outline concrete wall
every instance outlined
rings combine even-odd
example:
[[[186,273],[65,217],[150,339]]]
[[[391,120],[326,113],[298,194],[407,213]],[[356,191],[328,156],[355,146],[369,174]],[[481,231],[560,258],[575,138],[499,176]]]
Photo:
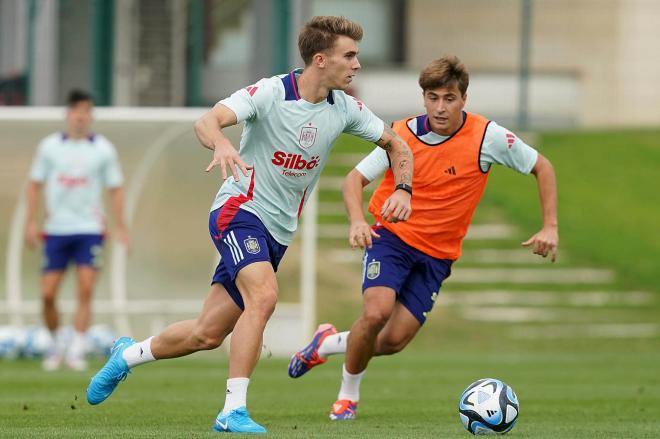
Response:
[[[579,90],[576,96],[576,124],[587,126],[658,124],[660,120],[660,90],[656,85],[660,72],[660,57],[653,54],[660,39],[660,2],[653,0],[533,0],[531,55],[532,74],[556,74],[576,78]],[[451,0],[438,1],[426,0],[410,0],[408,4],[409,28],[407,53],[410,65],[419,69],[432,59],[446,53],[454,53],[464,61],[472,73],[517,73],[519,58],[520,0],[473,0],[469,1]]]
[[[618,79],[618,91],[620,99],[617,103],[619,120],[626,124],[634,125],[641,124],[658,125],[660,121],[660,87],[658,83],[660,79],[660,57],[659,53],[660,37],[660,2],[655,0],[628,0],[620,10],[625,11],[619,18],[620,37],[617,48],[618,56],[618,62],[616,68]]]
[[[398,71],[369,69],[364,69],[358,76],[353,88],[357,94],[373,112],[388,122],[424,112],[422,95],[418,83],[419,70],[402,70]],[[565,128],[575,127],[578,119],[578,111],[572,103],[581,100],[578,85],[574,77],[567,75],[546,74],[534,76],[531,80],[529,89],[530,125],[535,128],[548,129],[560,127]],[[516,76],[503,73],[483,73],[477,72],[471,74],[466,110],[481,114],[511,129],[516,128],[518,109],[518,85]]]
[[[70,90],[76,88],[91,91],[91,31],[89,20],[91,14],[89,1],[83,0],[67,0],[60,2],[59,15],[59,42],[58,57],[59,75],[57,89],[58,99],[49,105],[63,105]]]
[[[32,56],[32,64],[29,81],[31,100],[31,105],[55,105],[57,101],[58,68],[59,64],[58,54],[59,42],[57,37],[59,28],[58,11],[58,3],[50,1],[42,0],[36,2],[34,22],[34,40]]]
[[[22,74],[27,67],[27,55],[25,49],[27,45],[27,2],[23,2],[19,0],[0,0],[0,77]]]

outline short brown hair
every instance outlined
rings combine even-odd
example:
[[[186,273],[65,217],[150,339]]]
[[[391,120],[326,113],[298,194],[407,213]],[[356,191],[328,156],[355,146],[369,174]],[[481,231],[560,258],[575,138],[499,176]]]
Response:
[[[314,54],[331,48],[334,44],[337,37],[341,35],[346,36],[356,41],[360,41],[363,36],[363,31],[361,25],[342,16],[315,16],[305,24],[299,35],[298,42],[299,51],[305,65],[309,65]]]
[[[462,95],[466,94],[469,83],[469,74],[465,66],[458,57],[451,55],[446,55],[441,58],[433,61],[420,73],[419,80],[419,84],[423,91],[450,86],[456,82]]]
[[[70,109],[75,106],[80,102],[88,102],[93,103],[93,99],[92,95],[88,92],[80,89],[74,89],[69,92],[67,99],[67,105]]]

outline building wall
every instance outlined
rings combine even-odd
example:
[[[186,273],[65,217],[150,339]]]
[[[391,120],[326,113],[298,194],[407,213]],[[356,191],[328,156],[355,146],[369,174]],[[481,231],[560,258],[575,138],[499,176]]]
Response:
[[[16,0],[0,0],[0,78],[6,77],[23,73],[27,66],[27,55],[25,51],[27,44],[27,3]]]
[[[63,105],[70,90],[76,88],[91,91],[91,32],[89,22],[89,18],[91,14],[89,1],[83,0],[61,0],[59,10],[59,36],[58,61],[59,73],[57,92],[57,100],[49,105]]]
[[[628,0],[621,9],[625,11],[621,16],[619,22],[621,38],[618,43],[618,62],[616,66],[619,86],[618,90],[621,97],[618,107],[618,117],[623,123],[631,125],[643,124],[656,125],[660,124],[660,88],[658,84],[660,77],[660,55],[658,55],[658,46],[660,42],[660,2],[653,0]]]
[[[656,55],[660,34],[660,0],[531,0],[533,7],[531,49],[530,105],[532,125],[622,126],[658,125],[660,121],[660,56]],[[467,106],[514,121],[518,97],[516,82],[518,72],[522,0],[405,0],[405,35],[394,37],[405,42],[405,62],[400,71],[391,69],[391,62],[367,66],[361,74],[360,90],[368,96],[371,92],[389,105],[386,93],[368,83],[369,75],[378,76],[372,83],[381,85],[384,79],[415,78],[417,72],[431,60],[445,53],[455,53],[465,61],[474,78]],[[163,2],[152,0],[117,0],[116,5],[125,7],[128,15],[116,15],[131,20],[131,35],[116,35],[115,60],[115,102],[124,105],[177,105],[183,97],[185,52],[181,3],[174,0]],[[72,87],[90,88],[90,2],[83,0],[38,0],[39,13],[35,27],[32,82],[33,104],[58,104]],[[27,3],[16,0],[0,0],[0,75],[20,73],[27,68]],[[208,101],[212,102],[256,78],[248,78],[250,58],[237,62],[236,56],[224,56],[218,63],[205,65],[204,82]],[[254,15],[248,10],[239,27],[240,38],[227,31],[227,44],[242,38],[237,50],[254,43]],[[373,29],[384,26],[365,19],[364,57],[368,60],[369,38],[380,34]],[[324,7],[341,14],[345,0],[318,0]],[[407,107],[399,105],[402,113],[418,108],[417,96],[412,97]],[[209,3],[224,11],[228,3],[217,0]],[[379,52],[375,58],[388,56]],[[242,51],[252,56],[254,51]]]
[[[518,31],[520,27],[519,0],[475,0],[471,1],[451,0],[434,1],[430,0],[409,0],[407,13],[409,34],[407,40],[408,62],[415,68],[420,69],[430,61],[446,53],[457,54],[472,70],[493,71],[510,71],[517,64]]]
[[[617,102],[621,100],[617,75],[615,70],[617,41],[620,37],[620,32],[618,18],[622,11],[620,0],[582,1],[559,0],[554,2],[542,1],[535,2],[532,46],[533,50],[532,63],[533,70],[546,71],[554,69],[574,71],[577,75],[582,93],[582,102],[575,103],[580,107],[579,116],[581,124],[605,126],[617,122],[618,117],[605,102],[608,98]]]
[[[654,85],[660,73],[660,57],[651,55],[660,35],[660,2],[652,0],[533,0],[531,55],[532,74],[552,74],[573,76],[578,84],[579,92],[575,104],[578,125],[587,126],[657,124],[660,120],[660,90]],[[444,53],[453,53],[459,56],[473,73],[501,72],[516,75],[518,67],[520,40],[521,0],[473,0],[468,2],[457,0],[410,0],[408,4],[409,27],[408,44],[409,63],[416,68],[421,68],[430,60]]]

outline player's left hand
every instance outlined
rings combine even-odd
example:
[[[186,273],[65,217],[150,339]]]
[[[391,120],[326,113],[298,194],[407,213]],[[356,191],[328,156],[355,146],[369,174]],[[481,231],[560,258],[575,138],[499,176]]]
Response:
[[[216,166],[220,168],[224,182],[227,178],[227,167],[233,176],[235,182],[239,181],[238,167],[245,177],[249,176],[249,170],[253,169],[253,166],[247,164],[243,161],[238,152],[229,141],[225,139],[221,139],[215,146],[212,160],[206,169],[206,173],[210,171]]]
[[[128,230],[125,226],[117,226],[116,230],[117,240],[125,246],[127,253],[130,253],[130,236]]]
[[[32,220],[26,224],[25,236],[25,240],[28,247],[32,250],[36,248],[38,244],[39,240],[39,230],[36,221]]]
[[[555,263],[558,249],[558,232],[557,227],[545,227],[535,234],[529,239],[520,245],[527,247],[531,246],[534,254],[537,254],[544,257],[551,256],[551,262]]]
[[[381,215],[384,220],[391,223],[395,223],[401,221],[405,221],[409,219],[412,212],[411,203],[411,194],[403,190],[395,190],[389,198],[384,203],[381,210]]]
[[[357,246],[362,249],[366,248],[370,249],[372,246],[373,238],[380,238],[380,235],[365,221],[355,221],[350,224],[349,237],[349,243],[354,250]]]

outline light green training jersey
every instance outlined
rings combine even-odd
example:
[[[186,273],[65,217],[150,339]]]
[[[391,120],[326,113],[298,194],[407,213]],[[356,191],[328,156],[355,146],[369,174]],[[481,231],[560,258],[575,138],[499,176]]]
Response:
[[[299,216],[307,197],[316,184],[333,145],[341,133],[350,133],[371,142],[379,141],[384,129],[384,123],[359,100],[338,90],[331,91],[324,101],[314,104],[301,99],[297,86],[297,77],[303,70],[297,70],[288,74],[262,79],[255,84],[240,90],[220,102],[234,112],[239,122],[245,121],[239,152],[244,162],[254,167],[247,177],[240,172],[240,179],[236,183],[231,175],[221,187],[212,206],[212,211],[221,206],[243,209],[257,215],[275,239],[283,245],[289,245],[297,226]]]
[[[114,146],[104,136],[92,135],[83,139],[72,139],[61,133],[55,133],[43,139],[40,143],[30,171],[30,179],[45,184],[46,216],[44,232],[49,235],[100,234],[105,231],[105,216],[103,206],[103,188],[120,187],[124,181]]]

